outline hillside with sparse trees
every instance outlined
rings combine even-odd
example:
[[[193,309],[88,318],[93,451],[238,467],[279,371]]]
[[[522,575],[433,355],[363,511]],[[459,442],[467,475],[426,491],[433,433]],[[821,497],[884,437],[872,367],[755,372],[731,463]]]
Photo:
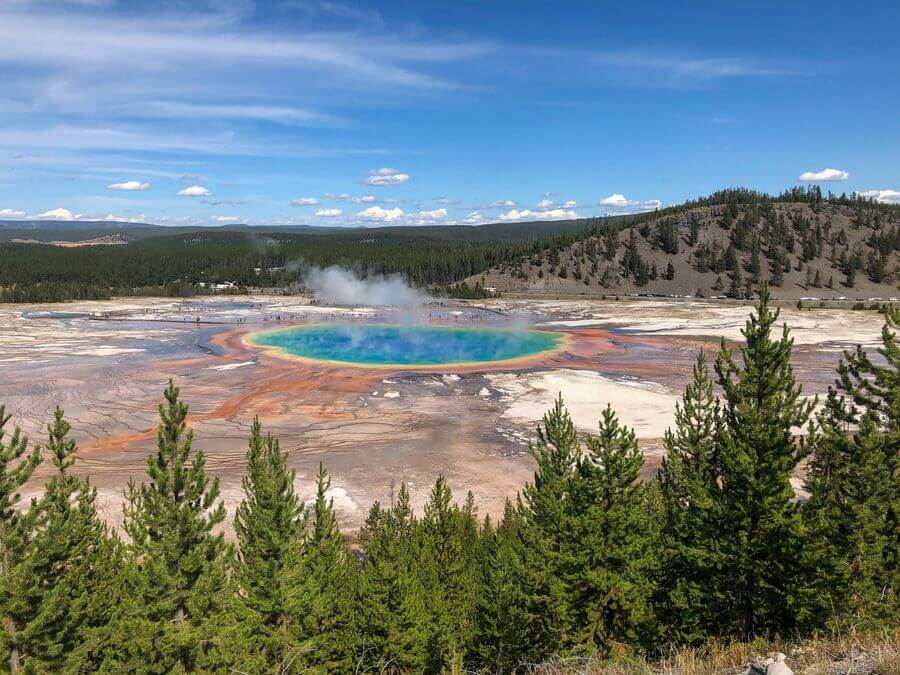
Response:
[[[624,224],[595,227],[578,240],[564,247],[551,247],[469,278],[468,283],[497,288],[501,292],[604,295],[633,294],[710,297],[750,298],[763,280],[769,284],[774,297],[781,299],[813,298],[862,300],[897,297],[900,278],[900,208],[858,198],[823,196],[818,188],[790,191],[775,197],[747,190],[726,190],[684,205],[638,216]]]

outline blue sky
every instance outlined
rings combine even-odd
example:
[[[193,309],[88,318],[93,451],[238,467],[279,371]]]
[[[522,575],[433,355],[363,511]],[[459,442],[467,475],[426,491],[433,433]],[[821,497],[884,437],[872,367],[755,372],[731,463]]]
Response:
[[[0,218],[130,219],[169,224],[266,224],[357,225],[451,223],[584,216],[649,209],[737,184],[775,192],[806,178],[836,192],[857,191],[900,204],[900,3],[668,2],[407,1],[358,3],[328,0],[74,1],[0,0]]]

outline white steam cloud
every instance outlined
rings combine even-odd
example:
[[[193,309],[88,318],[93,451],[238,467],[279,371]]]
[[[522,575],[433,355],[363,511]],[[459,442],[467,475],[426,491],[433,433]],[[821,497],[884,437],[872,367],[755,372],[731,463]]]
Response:
[[[398,274],[385,276],[380,274],[364,278],[345,268],[338,266],[331,266],[326,268],[312,267],[305,274],[303,284],[318,301],[344,305],[370,305],[411,307],[421,305],[431,300],[429,296],[413,288]]]

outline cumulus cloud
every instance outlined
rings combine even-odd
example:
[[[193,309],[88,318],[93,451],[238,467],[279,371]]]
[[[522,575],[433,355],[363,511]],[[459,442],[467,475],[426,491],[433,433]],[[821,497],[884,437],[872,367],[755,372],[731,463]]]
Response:
[[[636,202],[630,202],[623,194],[615,193],[598,201],[598,205],[622,207],[636,205]]]
[[[315,213],[316,216],[329,218],[333,217],[337,217],[342,215],[342,210],[335,208],[325,209],[317,210]]]
[[[313,206],[319,204],[319,200],[314,197],[303,197],[290,200],[290,205],[298,207],[303,206]]]
[[[481,213],[477,210],[469,213],[462,221],[463,223],[468,224],[478,224],[483,221],[483,217]]]
[[[216,216],[213,220],[218,223],[222,223],[224,224],[238,222],[239,218],[235,216]]]
[[[556,208],[547,210],[537,211],[526,209],[521,210],[513,209],[499,216],[501,221],[536,220],[548,220],[575,219],[579,217],[575,211]]]
[[[391,168],[385,167],[369,171],[369,176],[363,182],[366,184],[376,186],[386,186],[403,184],[410,180],[410,175]]]
[[[55,209],[49,210],[38,214],[37,218],[41,218],[61,220],[70,221],[79,218],[82,214],[76,214],[65,208],[60,207]]]
[[[880,203],[889,204],[900,204],[900,190],[888,189],[884,189],[880,190],[870,190],[857,193],[860,196],[875,200]]]
[[[150,183],[137,181],[137,180],[124,181],[126,182],[112,183],[107,185],[107,189],[121,191],[144,191],[150,189]]]
[[[561,203],[549,198],[549,196],[546,196],[536,204],[536,209],[544,211],[548,211],[562,208],[563,209],[571,209],[577,207],[577,202],[573,200],[568,200]]]
[[[356,214],[356,218],[361,220],[377,222],[386,222],[388,223],[400,221],[404,215],[404,211],[398,208],[385,209],[376,205],[368,208]]]
[[[212,194],[208,188],[198,185],[194,185],[178,191],[177,196],[193,197],[208,197]]]
[[[23,217],[26,215],[25,211],[17,210],[15,209],[5,208],[0,210],[0,217],[12,218],[16,218]]]
[[[827,181],[843,181],[849,179],[849,174],[847,171],[831,168],[826,168],[817,172],[806,171],[799,176],[797,180],[804,182]]]
[[[598,201],[598,205],[612,207],[616,209],[623,209],[632,212],[658,209],[663,204],[659,199],[653,199],[644,201],[627,199],[623,194],[618,193],[614,193]]]
[[[416,214],[419,224],[423,224],[439,222],[445,220],[448,214],[447,210],[444,208],[439,208],[434,210],[424,210],[420,211]]]
[[[493,208],[512,208],[516,206],[516,202],[509,200],[498,200],[488,204],[487,206]]]

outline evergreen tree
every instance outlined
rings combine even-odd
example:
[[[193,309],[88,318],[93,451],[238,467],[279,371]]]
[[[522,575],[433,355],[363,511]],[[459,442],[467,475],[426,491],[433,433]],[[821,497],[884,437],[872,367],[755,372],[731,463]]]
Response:
[[[122,559],[121,545],[117,538],[110,537],[96,510],[96,492],[86,480],[71,475],[68,471],[75,462],[76,443],[67,437],[70,427],[61,410],[56,408],[53,423],[48,425],[49,439],[45,449],[55,470],[45,488],[44,494],[34,507],[37,514],[37,525],[23,567],[27,567],[26,577],[31,580],[30,586],[22,590],[32,613],[20,634],[23,651],[23,663],[29,671],[61,671],[69,656],[92,628],[105,625],[121,594],[117,584],[118,569]]]
[[[235,645],[228,635],[237,628],[225,620],[239,621],[234,604],[236,596],[226,574],[230,553],[221,534],[214,534],[212,530],[225,519],[224,506],[218,501],[218,479],[210,480],[206,474],[204,452],[192,450],[193,432],[186,429],[187,405],[179,400],[179,392],[171,381],[164,393],[165,403],[159,406],[160,422],[157,434],[157,451],[147,459],[149,481],[138,485],[130,482],[126,496],[124,528],[131,538],[134,562],[123,569],[123,582],[131,587],[130,601],[118,608],[109,632],[96,657],[102,660],[102,669],[119,671],[152,668],[152,672],[185,671],[203,667]]]
[[[665,275],[665,280],[674,280],[675,276],[675,270],[674,266],[670,260],[667,264]]]
[[[675,408],[675,430],[668,429],[665,436],[666,457],[658,476],[663,513],[661,529],[661,562],[659,573],[658,613],[666,641],[676,643],[698,643],[717,632],[719,610],[714,600],[727,590],[711,583],[715,578],[715,547],[710,545],[718,536],[714,505],[719,497],[717,445],[720,421],[718,403],[714,396],[705,354],[702,350],[693,369],[693,378],[686,388],[682,400]]]
[[[845,354],[839,367],[836,386],[830,390],[826,407],[820,418],[824,434],[810,466],[807,483],[810,499],[804,510],[810,533],[806,554],[809,572],[802,605],[808,622],[814,627],[821,625],[826,617],[838,622],[842,616],[853,616],[857,623],[895,625],[900,615],[898,588],[900,584],[900,460],[900,352],[895,333],[900,323],[900,309],[890,308],[885,311],[886,322],[882,332],[881,363],[873,362],[861,347]]]
[[[537,466],[533,483],[526,484],[520,498],[521,523],[518,528],[521,541],[521,605],[510,611],[521,619],[518,636],[525,649],[520,655],[521,661],[538,662],[547,656],[561,651],[572,632],[571,589],[566,581],[573,578],[573,554],[576,529],[571,510],[571,496],[577,460],[580,454],[574,424],[559,397],[549,412],[544,415],[542,426],[538,426],[538,440],[529,447]]]
[[[718,555],[717,568],[723,576],[720,587],[729,589],[727,597],[721,599],[724,609],[721,628],[725,633],[745,637],[760,634],[788,632],[794,628],[794,610],[790,604],[791,591],[797,584],[802,528],[790,478],[795,466],[807,453],[807,445],[815,430],[810,426],[810,438],[795,443],[792,430],[808,424],[813,402],[803,399],[790,363],[792,340],[785,325],[781,339],[772,340],[771,331],[779,312],[771,309],[768,287],[761,288],[759,304],[742,331],[746,344],[740,348],[743,363],[739,365],[724,340],[715,366],[718,382],[723,392],[722,418],[725,429],[719,437],[719,464],[721,489],[714,507],[720,536],[716,542]]]
[[[567,641],[572,649],[608,655],[615,642],[633,645],[645,643],[652,616],[650,608],[651,584],[649,572],[653,564],[654,529],[647,503],[646,486],[638,481],[643,459],[633,431],[621,425],[611,407],[607,406],[600,420],[598,434],[587,438],[585,451],[576,461],[576,480],[570,496],[575,517],[574,563],[569,580],[572,629]]]
[[[420,525],[421,539],[420,559],[424,560],[423,575],[433,634],[430,641],[429,668],[432,672],[444,670],[461,669],[474,644],[474,611],[476,606],[478,582],[475,564],[479,561],[477,531],[473,503],[470,498],[462,510],[452,502],[452,494],[444,478],[440,475],[434,485]]]
[[[420,577],[415,541],[417,524],[411,509],[409,491],[404,483],[399,490],[396,502],[390,510],[383,510],[376,501],[360,533],[360,541],[366,554],[363,559],[357,600],[361,666],[364,670],[417,672],[426,668],[431,622],[428,610],[428,602]]]
[[[741,272],[741,268],[740,261],[738,261],[731,276],[731,282],[726,295],[731,298],[740,298],[743,294],[742,286],[743,280]]]
[[[320,464],[316,483],[317,489],[313,512],[313,524],[307,537],[300,548],[294,551],[294,561],[287,572],[287,586],[289,590],[286,600],[290,621],[289,628],[293,641],[286,657],[285,670],[321,669],[325,672],[352,672],[357,664],[357,641],[353,616],[356,578],[353,560],[340,532],[332,500],[326,494],[330,488],[330,480],[324,466]]]
[[[20,564],[26,556],[31,543],[35,512],[33,508],[23,513],[16,509],[21,496],[18,491],[30,478],[41,459],[39,449],[35,446],[29,453],[27,437],[22,434],[17,426],[6,439],[6,426],[11,418],[4,406],[0,406],[0,557],[0,574],[0,607],[3,616],[4,660],[13,674],[21,669],[21,648],[19,634],[22,624],[22,616],[30,614],[30,608],[21,591],[30,585],[31,581],[20,573]]]
[[[289,591],[285,583],[286,567],[292,551],[300,546],[306,529],[306,508],[294,491],[295,472],[286,467],[286,457],[281,453],[278,441],[269,434],[263,436],[259,419],[255,418],[251,427],[246,472],[242,482],[244,498],[237,508],[234,525],[239,547],[239,559],[236,572],[236,578],[245,602],[258,615],[263,629],[261,637],[269,665],[283,664],[288,619],[285,596]]]
[[[759,283],[761,278],[761,269],[760,248],[759,237],[754,237],[751,253],[751,257],[750,262],[747,268],[753,283]]]
[[[495,530],[483,529],[485,540],[483,544],[484,560],[481,570],[482,582],[476,615],[478,641],[476,650],[480,663],[489,664],[498,672],[513,672],[521,663],[524,655],[532,653],[533,646],[527,643],[521,625],[533,619],[527,612],[528,603],[525,594],[526,589],[521,582],[525,574],[525,552],[521,532],[524,525],[523,511],[507,500],[503,516]]]

